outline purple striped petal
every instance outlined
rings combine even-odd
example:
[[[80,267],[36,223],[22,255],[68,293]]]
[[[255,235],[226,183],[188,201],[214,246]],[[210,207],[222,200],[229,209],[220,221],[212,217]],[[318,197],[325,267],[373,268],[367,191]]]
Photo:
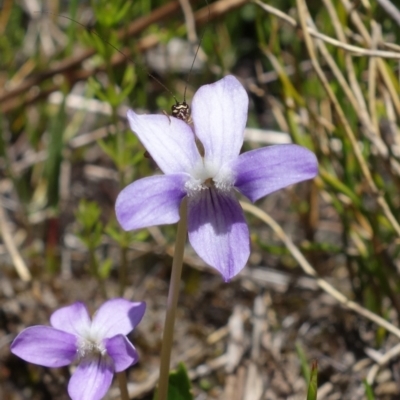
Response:
[[[105,345],[108,355],[113,359],[114,363],[115,372],[119,372],[123,371],[133,364],[137,363],[139,357],[137,352],[135,348],[128,340],[124,335],[118,335],[105,340]]]
[[[55,328],[69,333],[75,335],[81,335],[86,332],[90,329],[91,322],[89,314],[85,305],[81,302],[77,302],[73,304],[62,308],[57,310],[51,315],[50,320],[51,325]]]
[[[205,158],[213,162],[218,167],[236,158],[239,153],[243,143],[244,131],[246,125],[248,108],[248,97],[246,91],[237,79],[233,76],[229,75],[215,83],[200,87],[193,97],[192,104],[192,117],[196,135],[203,145],[205,152]]]
[[[131,128],[162,171],[167,174],[182,172],[188,172],[196,162],[200,161],[200,155],[197,148],[194,135],[190,126],[184,122],[175,118],[164,115],[139,115],[129,109],[127,116]]]
[[[188,197],[188,222],[189,240],[192,246],[199,256],[207,263],[218,270],[223,276],[226,282],[234,276],[244,267],[250,255],[249,236],[248,228],[241,208],[237,200],[233,194],[224,194],[218,193],[216,189],[203,190],[199,197],[194,198]]]
[[[270,193],[295,183],[314,178],[318,172],[318,164],[315,154],[303,147],[291,144],[285,145],[275,145],[243,153],[231,164],[236,176],[235,187],[253,202]]]
[[[110,338],[119,334],[126,335],[134,329],[143,317],[147,305],[143,302],[133,302],[120,298],[116,298],[105,302],[99,309],[93,318],[92,325],[92,332],[96,332],[98,338]]]
[[[60,367],[70,364],[75,358],[77,354],[77,345],[76,347],[77,338],[69,333],[47,326],[33,326],[24,330],[16,337],[11,346],[11,352],[21,358],[31,363],[41,365],[47,367]]]
[[[174,174],[172,175],[161,175],[143,178],[132,183],[122,190],[118,196],[115,207],[117,219],[124,230],[132,230],[157,225],[176,223],[179,219],[179,209],[181,201],[186,194],[184,189],[184,185],[189,176],[185,174]]]
[[[82,360],[75,371],[70,380],[68,386],[68,392],[72,400],[99,400],[104,397],[111,385],[113,377],[114,369],[111,359],[99,356],[88,360]]]

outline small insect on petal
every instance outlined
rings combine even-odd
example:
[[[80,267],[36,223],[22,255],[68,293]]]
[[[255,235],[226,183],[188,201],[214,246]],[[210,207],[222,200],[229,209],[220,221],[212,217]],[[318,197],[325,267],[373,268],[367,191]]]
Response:
[[[187,123],[191,125],[192,121],[190,113],[190,108],[189,104],[184,101],[180,103],[178,101],[176,104],[172,106],[172,116],[178,119],[182,120]]]

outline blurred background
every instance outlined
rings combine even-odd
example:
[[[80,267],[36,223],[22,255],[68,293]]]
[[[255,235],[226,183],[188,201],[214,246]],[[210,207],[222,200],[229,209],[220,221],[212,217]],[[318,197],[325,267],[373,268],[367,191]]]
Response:
[[[293,141],[316,152],[321,170],[318,178],[270,195],[256,204],[257,209],[272,216],[319,276],[350,299],[398,327],[400,308],[400,214],[400,145],[399,116],[400,6],[387,0],[288,0],[150,1],[146,0],[78,1],[1,0],[0,5],[0,291],[0,399],[67,399],[66,388],[70,372],[67,368],[54,370],[27,364],[9,353],[9,345],[17,333],[29,325],[48,324],[50,314],[57,308],[81,299],[93,312],[105,299],[118,296],[147,302],[146,316],[131,337],[141,355],[140,362],[128,371],[130,397],[150,399],[157,379],[161,338],[175,234],[175,226],[155,227],[133,232],[123,232],[115,220],[114,203],[119,191],[133,180],[159,172],[126,124],[126,112],[130,107],[141,113],[169,113],[174,102],[189,101],[199,86],[214,82],[229,73],[241,80],[251,100],[243,150]],[[226,283],[187,246],[177,321],[173,365],[182,360],[189,370],[195,399],[305,399],[312,360],[318,360],[318,399],[398,399],[400,395],[400,368],[396,335],[346,307],[319,287],[279,232],[252,212],[247,213],[253,250],[247,266],[231,283]],[[109,399],[120,396],[116,387],[110,391]]]

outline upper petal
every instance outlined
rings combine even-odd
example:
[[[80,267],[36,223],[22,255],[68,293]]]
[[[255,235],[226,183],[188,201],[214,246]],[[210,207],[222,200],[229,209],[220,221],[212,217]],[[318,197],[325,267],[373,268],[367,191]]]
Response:
[[[197,148],[194,135],[190,126],[186,123],[173,117],[162,115],[139,115],[130,109],[127,114],[130,126],[149,153],[162,171],[167,174],[181,172],[187,172],[191,169],[192,165],[200,159],[200,155]]]
[[[118,335],[105,340],[105,346],[108,354],[113,360],[114,364],[115,372],[120,372],[125,370],[131,365],[136,363],[139,358],[138,354],[135,348],[124,335]]]
[[[176,223],[179,219],[179,209],[182,198],[186,195],[184,185],[189,176],[185,174],[172,174],[170,175],[160,175],[141,179],[134,182],[122,190],[118,196],[115,208],[118,221],[125,230],[132,230],[157,225]]]
[[[196,135],[203,145],[205,152],[205,157],[217,165],[220,166],[236,158],[239,153],[243,143],[244,131],[246,125],[248,108],[248,97],[246,91],[240,83],[234,76],[229,75],[224,78],[214,83],[200,87],[193,97],[192,104],[192,117]]]
[[[105,302],[97,311],[93,318],[92,325],[92,332],[98,333],[97,338],[110,338],[119,334],[126,335],[134,329],[141,320],[144,314],[147,305],[143,302],[131,302],[122,298],[116,298]]]
[[[236,178],[235,186],[246,196],[253,202],[266,195],[289,185],[305,180],[314,178],[318,172],[318,163],[315,154],[303,147],[291,144],[283,145],[284,144],[266,147],[241,154],[238,159],[232,163],[232,168],[235,172]]]
[[[104,397],[111,385],[113,377],[114,369],[112,361],[105,357],[98,357],[87,360],[82,360],[71,377],[68,386],[68,392],[72,400],[99,400]]]
[[[218,270],[223,276],[226,282],[234,276],[244,267],[250,255],[249,236],[248,228],[241,208],[236,198],[231,194],[222,194],[213,189],[202,191],[200,197],[194,198],[188,197],[188,224],[189,240],[194,249],[201,258],[207,263]]]
[[[53,327],[75,335],[80,335],[89,329],[91,322],[89,314],[85,305],[81,302],[77,302],[73,304],[56,310],[50,317],[50,322]]]
[[[48,367],[60,367],[70,364],[75,358],[77,354],[77,345],[76,347],[77,338],[69,333],[47,326],[32,326],[22,331],[14,340],[11,346],[11,352],[28,362]]]

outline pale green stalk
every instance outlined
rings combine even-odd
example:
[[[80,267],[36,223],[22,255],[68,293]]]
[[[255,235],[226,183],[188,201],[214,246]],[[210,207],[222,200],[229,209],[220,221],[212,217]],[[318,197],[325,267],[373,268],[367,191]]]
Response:
[[[187,233],[187,203],[186,198],[182,201],[180,212],[180,220],[178,225],[174,257],[172,267],[168,298],[167,309],[164,327],[160,365],[160,373],[158,391],[158,400],[167,400],[170,362],[173,340],[173,336],[175,317],[179,293],[184,251]]]
[[[121,400],[129,400],[129,396],[127,386],[127,381],[125,371],[123,371],[116,373],[116,375],[118,380],[118,384],[120,389],[121,396]]]

